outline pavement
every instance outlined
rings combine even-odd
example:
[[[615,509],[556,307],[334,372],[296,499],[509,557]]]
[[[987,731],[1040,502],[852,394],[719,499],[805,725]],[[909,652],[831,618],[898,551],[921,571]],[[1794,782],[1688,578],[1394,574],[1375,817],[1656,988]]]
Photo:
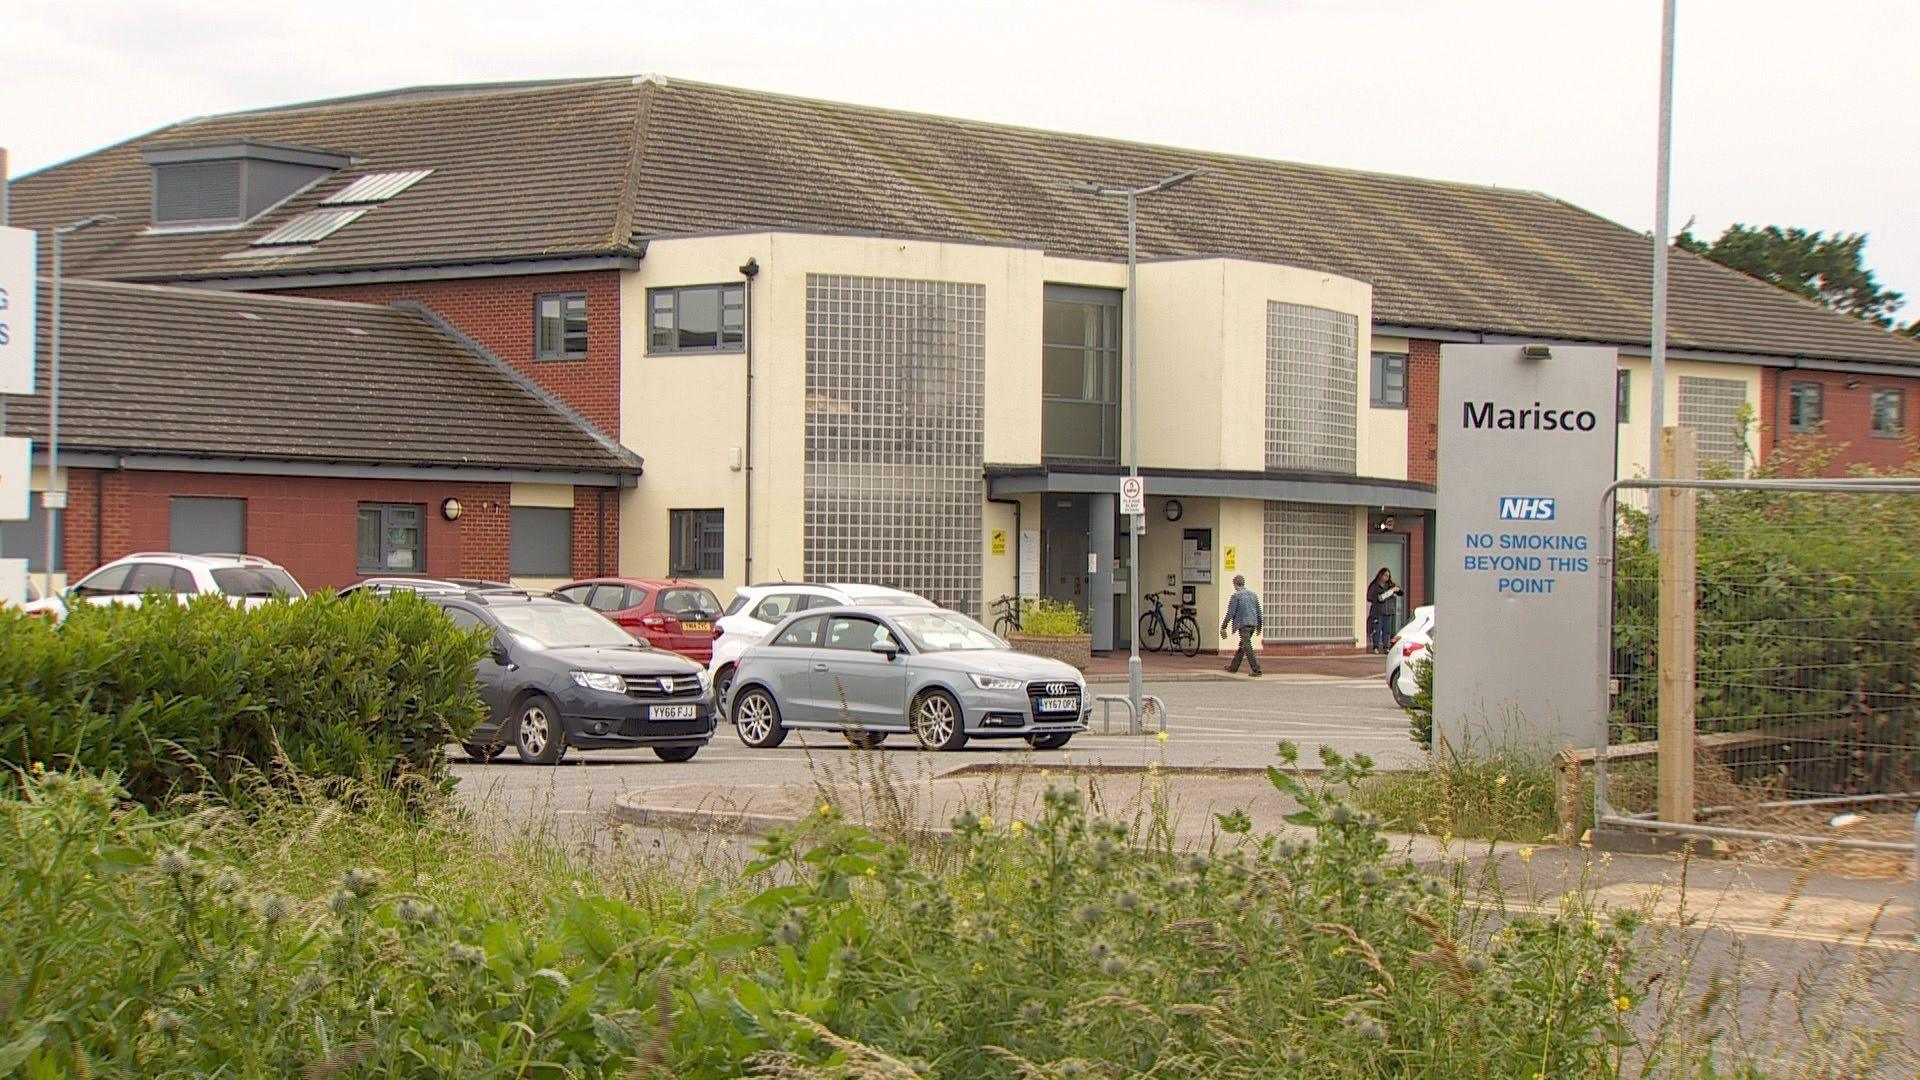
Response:
[[[1266,676],[1287,675],[1352,678],[1375,676],[1384,679],[1385,657],[1345,648],[1300,656],[1262,654],[1261,663]],[[1232,653],[1217,654],[1202,652],[1190,658],[1176,652],[1151,652],[1142,654],[1143,679],[1150,682],[1227,681],[1249,678],[1247,669],[1235,674],[1224,671]],[[1084,672],[1090,684],[1126,683],[1129,678],[1129,654],[1121,650],[1094,656]]]

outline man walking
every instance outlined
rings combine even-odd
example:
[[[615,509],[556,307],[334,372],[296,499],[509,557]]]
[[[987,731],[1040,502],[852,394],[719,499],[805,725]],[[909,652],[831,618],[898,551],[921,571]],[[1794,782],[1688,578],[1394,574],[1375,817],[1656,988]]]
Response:
[[[1262,671],[1251,641],[1263,622],[1258,595],[1246,587],[1244,576],[1236,574],[1232,580],[1235,590],[1230,599],[1219,631],[1225,636],[1230,626],[1237,632],[1239,640],[1237,651],[1226,669],[1229,673],[1237,673],[1243,657],[1248,662],[1251,677],[1261,677]]]

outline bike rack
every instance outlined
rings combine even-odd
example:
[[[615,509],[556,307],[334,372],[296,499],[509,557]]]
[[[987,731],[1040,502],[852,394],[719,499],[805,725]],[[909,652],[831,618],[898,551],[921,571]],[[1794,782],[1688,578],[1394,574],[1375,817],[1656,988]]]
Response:
[[[1129,695],[1115,694],[1101,694],[1093,698],[1103,706],[1102,734],[1111,734],[1111,706],[1116,703],[1126,707],[1128,721],[1127,734],[1135,735],[1144,734],[1141,718],[1134,713],[1132,702]],[[1166,733],[1167,710],[1163,700],[1156,695],[1142,695],[1142,710],[1157,714],[1159,721],[1159,732]]]

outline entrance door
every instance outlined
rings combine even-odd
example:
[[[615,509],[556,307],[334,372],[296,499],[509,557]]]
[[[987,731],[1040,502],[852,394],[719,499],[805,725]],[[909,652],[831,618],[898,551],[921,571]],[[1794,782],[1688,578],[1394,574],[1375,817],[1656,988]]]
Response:
[[[1048,495],[1044,501],[1042,518],[1045,578],[1042,591],[1048,599],[1075,604],[1084,617],[1089,611],[1087,560],[1090,548],[1088,536],[1089,530],[1088,501],[1085,496]]]
[[[1404,594],[1396,600],[1397,613],[1391,621],[1391,631],[1397,631],[1411,616],[1408,597],[1404,591],[1407,587],[1408,561],[1407,535],[1393,533],[1383,534],[1375,533],[1368,537],[1368,560],[1366,581],[1368,588],[1381,568],[1387,569],[1395,582],[1401,585]],[[1360,600],[1364,606],[1364,591]]]

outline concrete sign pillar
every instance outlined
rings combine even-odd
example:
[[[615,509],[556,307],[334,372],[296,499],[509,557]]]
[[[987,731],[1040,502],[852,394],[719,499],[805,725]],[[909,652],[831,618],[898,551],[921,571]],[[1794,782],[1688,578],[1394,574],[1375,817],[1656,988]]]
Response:
[[[1595,552],[1601,497],[1613,478],[1616,457],[1615,392],[1616,351],[1607,347],[1444,345],[1441,351],[1438,447],[1434,715],[1436,733],[1451,754],[1500,744],[1544,751],[1597,745],[1602,718],[1593,689],[1598,684],[1598,605],[1605,580]]]

